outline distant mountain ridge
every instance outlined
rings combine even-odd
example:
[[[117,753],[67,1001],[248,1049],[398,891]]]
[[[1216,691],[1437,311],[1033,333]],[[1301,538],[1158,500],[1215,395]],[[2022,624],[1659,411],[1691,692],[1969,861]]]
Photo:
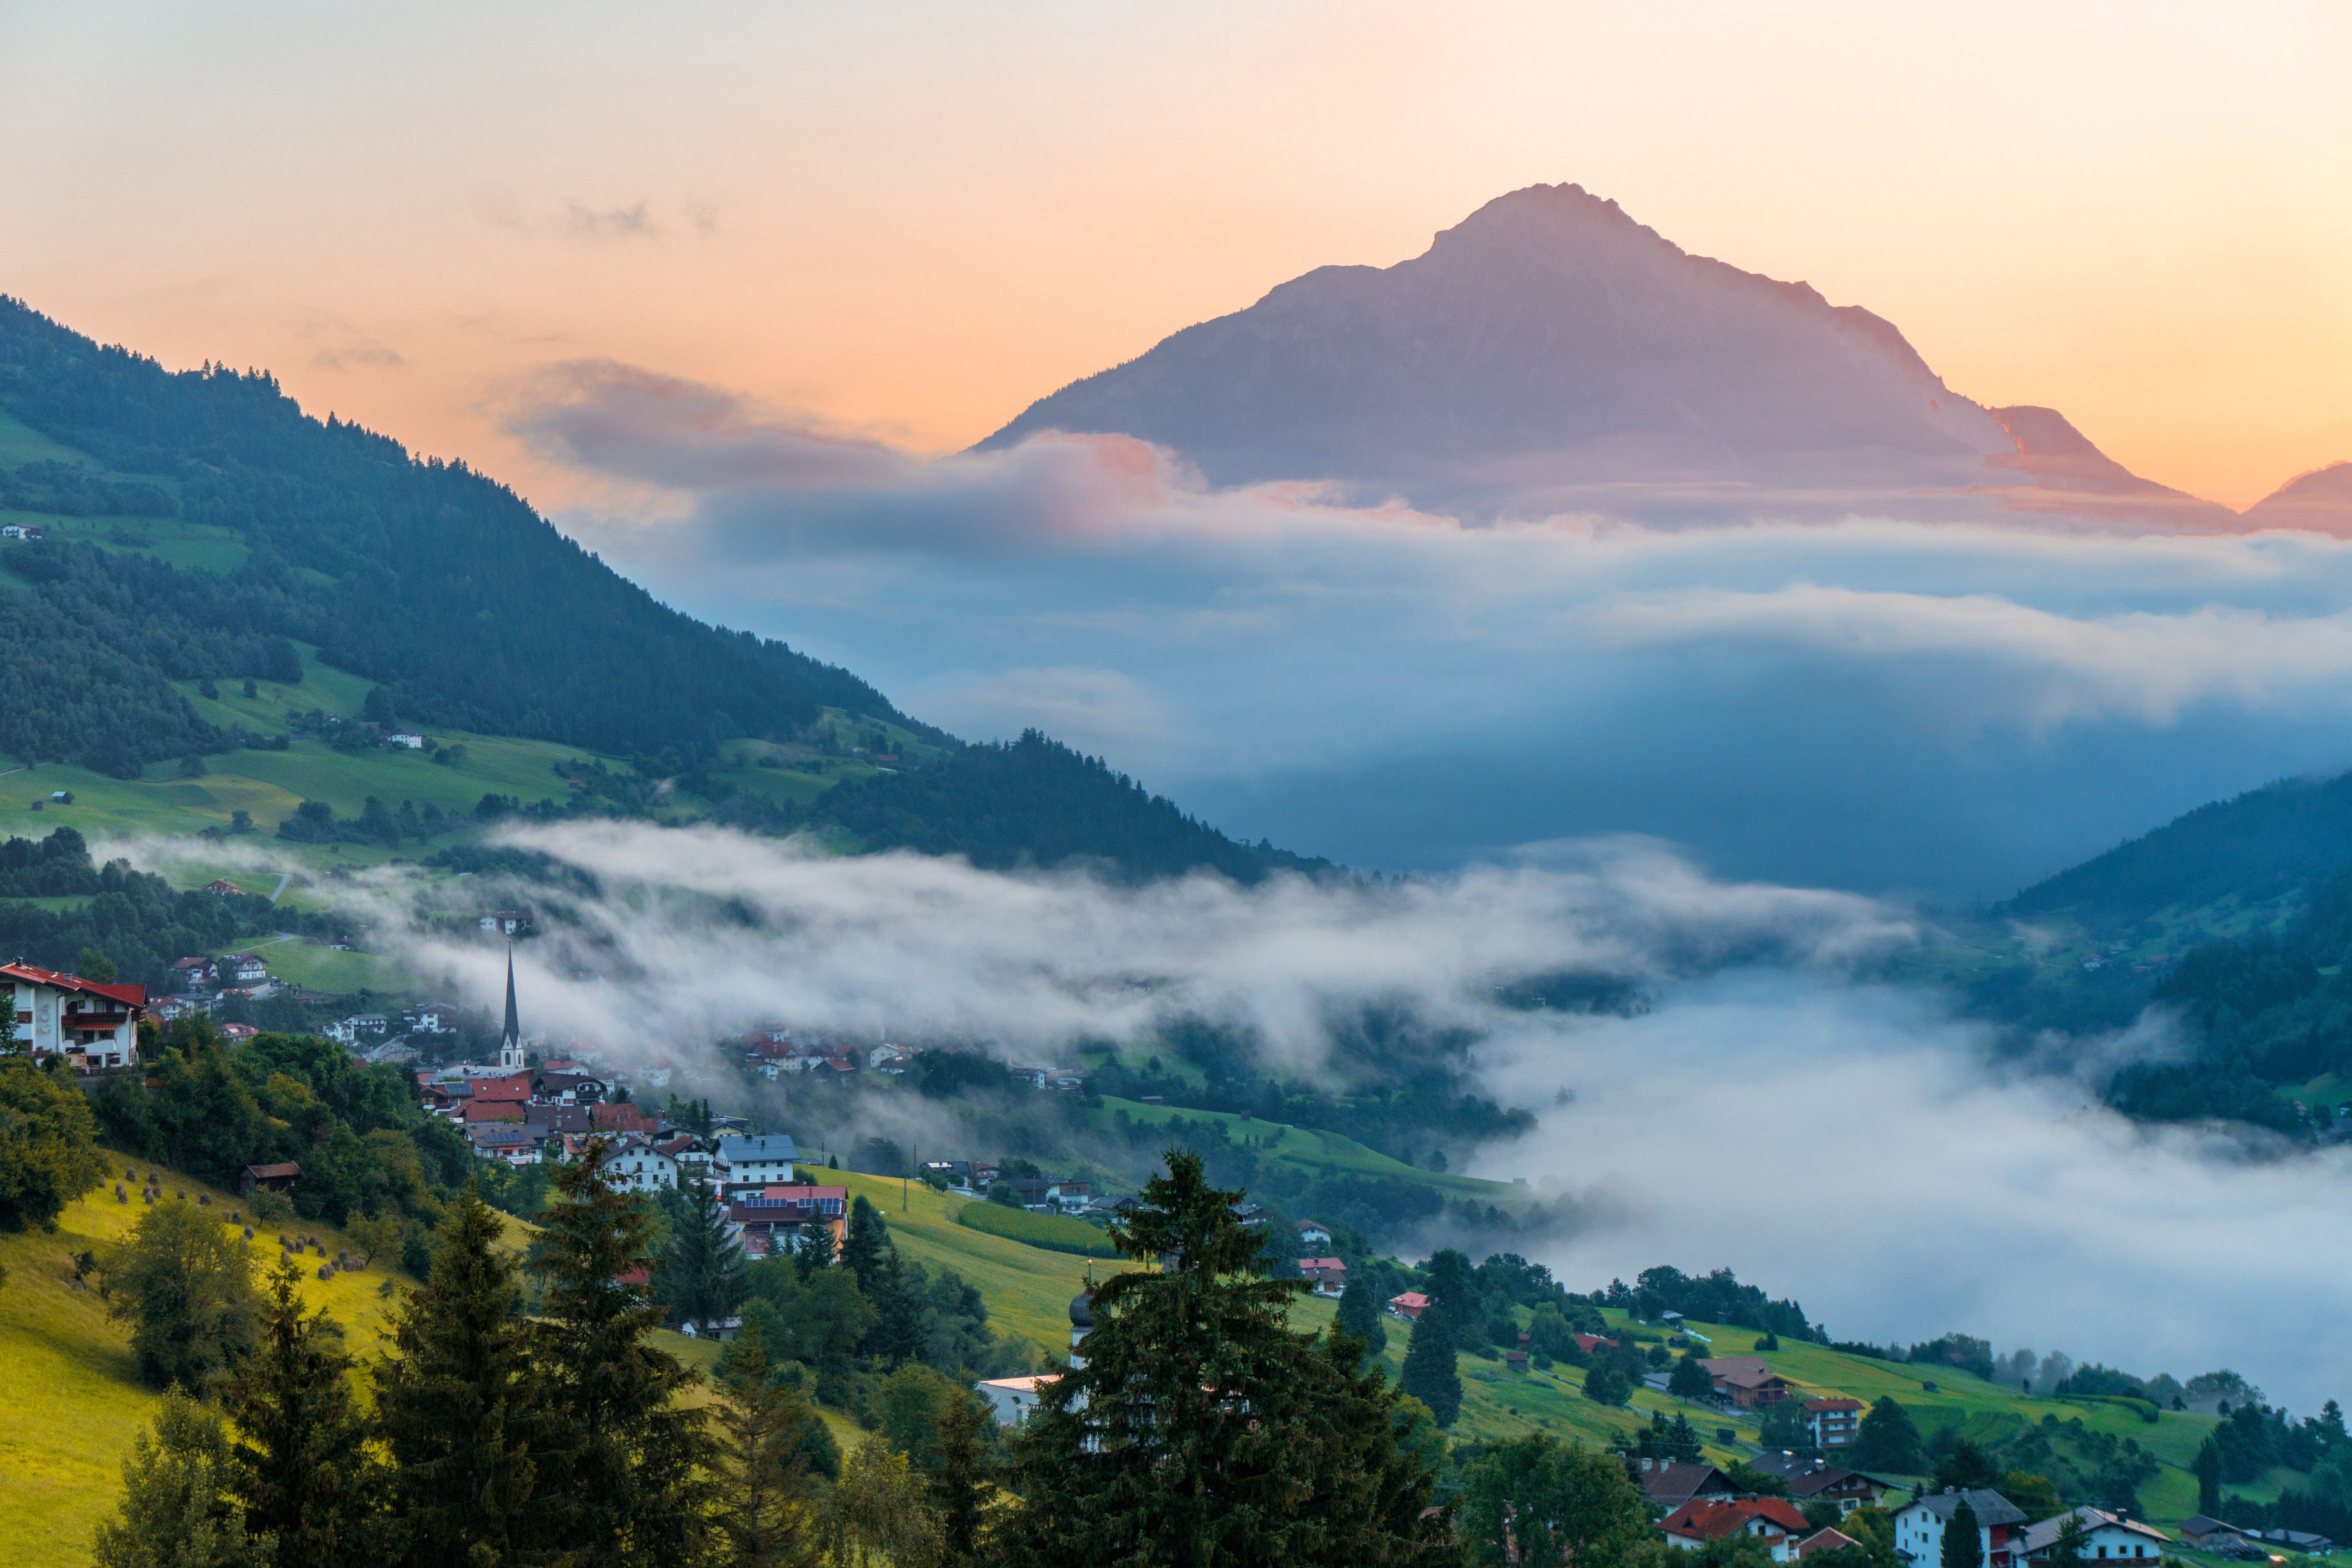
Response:
[[[1948,389],[1894,324],[1858,306],[1834,306],[1807,284],[1782,282],[1685,252],[1607,201],[1564,184],[1510,192],[1436,237],[1427,253],[1388,268],[1327,266],[1276,287],[1251,308],[1174,332],[1143,355],[1042,398],[979,446],[997,448],[1047,430],[1126,434],[1171,447],[1218,484],[1326,478],[1370,500],[1402,493],[1419,504],[1507,516],[1596,510],[1663,521],[1700,519],[1734,509],[1821,514],[1898,507],[1949,516],[2018,510],[2177,531],[2236,527],[2235,513],[2129,474],[2051,409],[1989,409]]]

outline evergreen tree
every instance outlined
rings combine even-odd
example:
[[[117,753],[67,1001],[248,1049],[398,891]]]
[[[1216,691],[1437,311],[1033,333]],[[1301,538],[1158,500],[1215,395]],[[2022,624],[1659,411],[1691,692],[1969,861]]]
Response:
[[[1681,1399],[1706,1399],[1713,1394],[1713,1377],[1694,1353],[1686,1352],[1675,1363],[1669,1377],[1668,1393]]]
[[[348,1373],[352,1363],[341,1351],[342,1329],[322,1311],[305,1317],[298,1291],[301,1271],[284,1258],[271,1276],[271,1289],[258,1352],[230,1384],[227,1405],[241,1436],[235,1452],[236,1484],[248,1531],[275,1537],[276,1568],[331,1568],[373,1558],[367,1537],[375,1478],[363,1449],[368,1432],[352,1402]]]
[[[1455,1350],[1475,1352],[1486,1347],[1488,1341],[1475,1273],[1466,1255],[1449,1247],[1433,1254],[1427,1267],[1428,1279],[1424,1292],[1431,1305],[1422,1313],[1424,1321],[1433,1311],[1443,1319]]]
[[[672,1210],[673,1222],[670,1240],[659,1276],[661,1294],[672,1316],[683,1321],[712,1323],[734,1313],[748,1294],[747,1264],[741,1247],[727,1230],[723,1211],[698,1178],[679,1194]]]
[[[1424,1519],[1433,1486],[1418,1451],[1402,1446],[1399,1400],[1378,1373],[1362,1373],[1360,1344],[1349,1336],[1308,1337],[1289,1331],[1286,1312],[1306,1281],[1265,1279],[1258,1237],[1236,1225],[1229,1205],[1243,1194],[1210,1185],[1197,1153],[1170,1150],[1167,1174],[1146,1184],[1139,1207],[1112,1226],[1114,1243],[1139,1262],[1174,1258],[1170,1268],[1117,1274],[1096,1289],[1086,1365],[1057,1379],[1016,1437],[1013,1483],[1024,1500],[998,1530],[993,1557],[1008,1568],[1057,1568],[1078,1562],[1223,1568],[1421,1563],[1443,1552],[1447,1524],[1442,1513]]]
[[[1944,1529],[1940,1549],[1939,1568],[1982,1568],[1984,1554],[1979,1517],[1964,1497],[1958,1504]]]
[[[940,1521],[944,1568],[973,1568],[982,1562],[988,1544],[991,1500],[995,1491],[990,1461],[989,1438],[993,1419],[991,1411],[967,1392],[940,1415],[938,1437],[938,1466],[929,1478],[930,1500]]]
[[[1917,1430],[1906,1411],[1891,1396],[1878,1399],[1860,1422],[1850,1462],[1855,1469],[1911,1476],[1920,1475],[1926,1468],[1924,1448]]]
[[[597,1140],[583,1158],[560,1167],[530,1266],[544,1282],[539,1351],[547,1383],[551,1444],[543,1462],[541,1492],[557,1550],[580,1568],[617,1568],[624,1563],[690,1561],[703,1549],[709,1472],[717,1457],[702,1411],[678,1405],[676,1396],[698,1379],[674,1357],[644,1342],[665,1317],[649,1290],[655,1224],[645,1205],[613,1185],[602,1168],[603,1141]]]
[[[1382,1355],[1387,1345],[1387,1332],[1371,1288],[1361,1275],[1351,1276],[1342,1291],[1337,1312],[1337,1322],[1366,1345],[1366,1360]]]
[[[541,1436],[540,1391],[528,1357],[524,1326],[515,1316],[518,1290],[513,1267],[497,1247],[502,1223],[471,1188],[451,1206],[433,1251],[429,1282],[403,1300],[393,1323],[390,1352],[375,1367],[377,1429],[387,1453],[390,1510],[404,1538],[396,1559],[406,1568],[471,1568],[505,1562],[532,1542],[535,1440]]]
[[[1699,1463],[1703,1458],[1703,1445],[1696,1431],[1688,1421],[1686,1414],[1677,1412],[1674,1422],[1668,1445],[1668,1455],[1675,1460],[1684,1463]]]
[[[1400,1392],[1418,1399],[1429,1408],[1440,1429],[1450,1427],[1458,1415],[1463,1395],[1453,1336],[1445,1315],[1432,1307],[1415,1319],[1399,1380]]]
[[[814,1418],[796,1388],[773,1383],[763,1334],[756,1319],[747,1319],[740,1335],[729,1344],[729,1361],[721,1380],[724,1395],[718,1415],[724,1455],[719,1483],[717,1522],[727,1545],[730,1568],[795,1568],[813,1560],[813,1520],[804,1496],[806,1459],[798,1450],[802,1426]]]
[[[122,1464],[123,1494],[114,1517],[97,1526],[91,1554],[98,1568],[263,1568],[270,1560],[270,1542],[250,1540],[229,1491],[233,1469],[229,1442],[221,1417],[175,1387],[166,1392],[152,1434],[139,1433]]]
[[[883,1215],[862,1194],[853,1203],[839,1261],[851,1271],[859,1289],[869,1300],[879,1301],[887,1261],[895,1253]]]
[[[800,1279],[804,1281],[820,1270],[833,1266],[837,1260],[837,1252],[831,1226],[819,1218],[803,1227],[793,1247],[793,1263]]]
[[[2199,1494],[2198,1511],[2208,1517],[2218,1517],[2221,1503],[2222,1456],[2214,1436],[2209,1433],[2203,1440],[2193,1460],[2192,1468],[2198,1479]]]

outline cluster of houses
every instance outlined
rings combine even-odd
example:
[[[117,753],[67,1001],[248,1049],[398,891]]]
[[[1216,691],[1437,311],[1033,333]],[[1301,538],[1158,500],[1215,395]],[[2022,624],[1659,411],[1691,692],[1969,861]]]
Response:
[[[845,1080],[864,1070],[892,1077],[905,1073],[917,1053],[909,1047],[883,1040],[877,1044],[861,1044],[830,1033],[799,1031],[779,1026],[752,1030],[746,1037],[743,1056],[748,1068],[772,1081],[789,1074],[811,1074]],[[1039,1090],[1082,1091],[1089,1076],[1084,1069],[1010,1063],[1005,1070],[1015,1079]],[[984,1054],[984,1047],[950,1047]]]

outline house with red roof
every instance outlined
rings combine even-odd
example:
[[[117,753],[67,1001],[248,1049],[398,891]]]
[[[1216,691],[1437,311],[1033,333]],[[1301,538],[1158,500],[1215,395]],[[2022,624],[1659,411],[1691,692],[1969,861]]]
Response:
[[[1430,1304],[1425,1293],[1408,1291],[1389,1299],[1386,1309],[1393,1315],[1408,1321],[1416,1321]]]
[[[1336,1297],[1343,1293],[1346,1284],[1346,1266],[1343,1260],[1336,1257],[1299,1258],[1297,1265],[1302,1277],[1312,1282],[1317,1295]]]
[[[1848,1396],[1809,1399],[1802,1405],[1814,1447],[1822,1449],[1849,1446],[1856,1440],[1863,1403]]]
[[[1742,1533],[1763,1542],[1774,1562],[1795,1562],[1798,1543],[1815,1531],[1792,1503],[1779,1498],[1747,1498],[1729,1500],[1694,1500],[1668,1515],[1658,1526],[1668,1542],[1681,1549],[1694,1551],[1714,1541]]]
[[[136,1067],[139,1062],[137,1025],[149,1005],[144,985],[104,984],[18,962],[0,966],[0,982],[12,989],[16,1026],[8,1048],[25,1050],[37,1058],[58,1054],[80,1070]]]

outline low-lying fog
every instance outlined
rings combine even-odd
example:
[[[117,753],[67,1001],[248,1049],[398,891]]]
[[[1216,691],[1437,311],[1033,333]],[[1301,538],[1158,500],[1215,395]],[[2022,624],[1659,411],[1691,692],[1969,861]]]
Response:
[[[1432,1021],[1477,1032],[1479,1072],[1495,1096],[1540,1116],[1535,1134],[1478,1153],[1474,1172],[1575,1197],[1583,1227],[1527,1248],[1577,1289],[1661,1262],[1699,1272],[1720,1265],[1803,1306],[1841,1338],[1914,1342],[1957,1330],[2152,1375],[2233,1368],[2302,1411],[2352,1392],[2352,1352],[2331,1330],[2352,1310],[2352,1151],[2269,1151],[2217,1131],[2138,1129],[2102,1108],[2095,1082],[1992,1062],[1982,1029],[1955,1018],[1938,995],[1856,981],[1856,966],[1928,934],[1904,910],[1852,895],[1711,881],[1663,847],[1641,839],[1542,847],[1513,862],[1400,886],[1321,889],[1287,878],[1248,890],[1209,878],[1126,889],[1076,875],[1012,877],[908,855],[834,859],[729,832],[602,823],[512,828],[505,841],[551,855],[596,878],[594,895],[518,894],[573,921],[516,951],[528,1027],[552,1041],[593,1040],[622,1058],[688,1060],[710,1039],[762,1021],[996,1039],[1013,1055],[1066,1062],[1079,1035],[1135,1038],[1178,1009],[1250,1026],[1276,1070],[1317,1074],[1330,1066],[1324,1018],[1363,1002],[1410,1003]],[[420,926],[412,871],[391,867],[315,890],[381,921],[380,945],[472,1000],[497,995],[504,954]],[[1530,1015],[1498,1006],[1497,985],[1566,969],[1606,971],[1640,981],[1654,1005],[1633,1017]],[[2102,1049],[2111,1059],[2171,1047],[2157,1019]],[[152,863],[177,846],[103,846]],[[459,895],[468,908],[494,890],[478,882]]]

